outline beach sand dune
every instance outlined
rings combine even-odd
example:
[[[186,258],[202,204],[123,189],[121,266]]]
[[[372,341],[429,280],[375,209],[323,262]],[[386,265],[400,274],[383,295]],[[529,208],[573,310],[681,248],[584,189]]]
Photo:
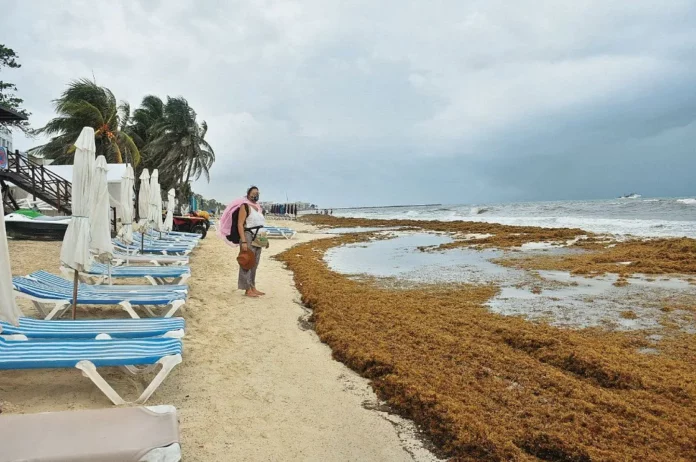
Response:
[[[178,408],[184,455],[186,461],[266,460],[432,460],[433,456],[413,437],[413,430],[408,423],[386,413],[368,409],[377,402],[366,381],[331,358],[330,348],[320,342],[313,331],[302,329],[300,320],[305,314],[290,272],[270,257],[296,244],[319,236],[300,232],[294,241],[274,240],[262,259],[257,283],[268,295],[259,299],[246,299],[236,290],[237,268],[234,252],[211,233],[193,255],[190,297],[183,312],[187,325],[183,363],[173,371],[147,404],[172,404]],[[37,370],[0,373],[0,404],[3,412],[21,413],[108,407],[111,403],[76,370]],[[60,243],[12,241],[10,247],[14,274],[25,274],[38,269],[57,271]],[[134,379],[114,370],[105,374],[118,391],[131,398],[143,389],[146,379]],[[79,316],[125,317],[125,312],[116,308],[107,310],[80,308]],[[21,304],[27,314],[37,315],[26,303]],[[292,223],[295,229],[308,229],[307,225]]]

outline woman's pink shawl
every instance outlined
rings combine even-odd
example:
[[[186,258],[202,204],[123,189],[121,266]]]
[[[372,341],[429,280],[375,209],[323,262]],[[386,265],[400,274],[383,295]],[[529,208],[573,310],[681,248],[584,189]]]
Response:
[[[257,211],[261,212],[261,207],[257,204],[252,202],[245,197],[242,197],[231,202],[224,211],[219,221],[219,224],[217,228],[217,235],[227,244],[232,247],[237,247],[238,245],[228,240],[227,237],[231,233],[232,221],[232,217],[235,211],[240,208],[243,204],[247,204],[252,207],[254,207]]]

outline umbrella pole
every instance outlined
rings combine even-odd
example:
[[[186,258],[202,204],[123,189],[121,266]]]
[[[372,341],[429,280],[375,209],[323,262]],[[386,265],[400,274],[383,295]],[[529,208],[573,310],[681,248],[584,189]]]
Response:
[[[73,294],[72,315],[72,319],[75,320],[76,318],[77,295],[78,291],[78,271],[74,269],[74,281]]]
[[[144,230],[141,230],[141,255],[144,254]]]

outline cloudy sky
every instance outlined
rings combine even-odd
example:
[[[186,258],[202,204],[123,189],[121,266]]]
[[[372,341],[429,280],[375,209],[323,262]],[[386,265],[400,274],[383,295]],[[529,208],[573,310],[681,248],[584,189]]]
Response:
[[[108,2],[0,0],[2,19],[0,41],[19,53],[22,69],[2,72],[0,78],[16,83],[37,128],[53,116],[51,103],[73,78],[92,77],[135,107],[146,94],[185,96],[210,127],[209,138],[217,157],[209,183],[197,182],[193,188],[204,195],[226,201],[242,194],[250,183],[258,184],[265,200],[307,200],[326,206],[437,203],[478,203],[507,201],[604,198],[635,191],[652,196],[696,195],[696,3],[691,0],[634,1],[588,0],[435,0],[431,1],[249,0],[152,0]],[[39,142],[15,134],[15,145],[22,150]]]

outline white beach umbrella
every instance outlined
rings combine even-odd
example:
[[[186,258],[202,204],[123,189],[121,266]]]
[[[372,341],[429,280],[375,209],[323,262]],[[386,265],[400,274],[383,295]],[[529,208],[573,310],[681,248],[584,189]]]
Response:
[[[92,180],[92,188],[90,222],[91,238],[90,247],[95,254],[98,260],[105,263],[110,263],[113,256],[113,245],[111,241],[110,222],[110,209],[107,176],[108,169],[106,160],[104,156],[100,156],[96,159],[95,166],[94,176]]]
[[[94,172],[95,152],[94,130],[90,127],[84,127],[75,144],[76,150],[74,156],[74,162],[72,180],[72,217],[66,231],[62,245],[60,257],[62,264],[74,270],[73,311],[73,318],[75,317],[78,276],[78,271],[89,271],[92,263],[92,257],[90,251],[90,224],[89,217],[91,205],[90,201],[92,176]]]
[[[149,203],[150,207],[150,212],[148,219],[154,229],[158,231],[163,231],[162,214],[162,203],[160,186],[158,180],[158,170],[154,169],[150,178],[150,199]]]
[[[121,180],[120,203],[121,210],[122,226],[119,232],[119,236],[124,241],[128,243],[133,243],[133,228],[132,224],[134,211],[133,204],[134,171],[131,165],[127,165]]]
[[[138,200],[139,222],[141,227],[147,224],[149,214],[150,188],[150,176],[148,170],[144,169],[140,176],[140,186]]]
[[[175,190],[171,188],[168,192],[167,209],[166,219],[164,223],[164,227],[165,231],[172,231],[173,227],[173,213],[175,206]]]
[[[18,325],[19,319],[22,315],[21,310],[16,305],[12,282],[12,274],[10,265],[9,252],[5,227],[4,214],[0,212],[0,320],[10,323],[14,325]]]

